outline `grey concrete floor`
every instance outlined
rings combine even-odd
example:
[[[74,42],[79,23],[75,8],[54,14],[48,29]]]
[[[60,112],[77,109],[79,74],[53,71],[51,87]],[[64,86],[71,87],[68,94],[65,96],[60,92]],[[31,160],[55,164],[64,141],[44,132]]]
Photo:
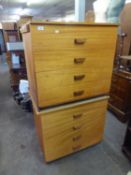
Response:
[[[126,175],[129,170],[131,170],[131,164],[121,151],[121,147],[123,142],[124,137],[126,128],[126,125],[121,123],[109,112],[107,112],[107,117],[105,131],[104,141],[97,145],[74,154],[58,160],[48,164],[45,163],[39,144],[34,125],[33,114],[23,111],[15,102],[12,97],[9,81],[9,75],[8,71],[7,64],[3,63],[0,63],[0,175]]]

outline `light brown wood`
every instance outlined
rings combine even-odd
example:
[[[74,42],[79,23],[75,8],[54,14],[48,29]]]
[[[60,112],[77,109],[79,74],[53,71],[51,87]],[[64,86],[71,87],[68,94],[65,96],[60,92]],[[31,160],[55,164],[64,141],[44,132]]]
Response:
[[[47,90],[58,87],[59,88],[63,87],[64,86],[68,86],[77,84],[81,84],[89,83],[94,81],[94,83],[98,81],[102,82],[103,81],[108,81],[110,82],[111,77],[111,73],[112,73],[110,69],[105,69],[102,65],[101,69],[103,70],[99,71],[100,67],[96,67],[96,69],[91,69],[90,67],[86,69],[71,69],[67,70],[53,71],[41,72],[36,74],[37,81],[38,87],[39,85],[46,90]]]
[[[102,140],[105,119],[105,115],[107,104],[107,96],[102,96],[109,93],[111,77],[113,65],[113,60],[115,51],[117,27],[116,25],[95,24],[81,23],[68,23],[67,25],[64,23],[37,23],[33,22],[23,27],[23,37],[26,55],[26,59],[28,70],[28,75],[30,86],[30,94],[33,101],[33,104],[35,116],[35,122],[42,149],[45,155],[45,160],[48,162],[57,159],[95,144]],[[100,96],[102,97],[92,98],[92,97]]]
[[[28,33],[25,35],[27,36],[23,35],[24,45],[25,56],[26,62],[27,72],[29,83],[29,87],[30,95],[31,93],[33,98],[36,102],[37,104],[37,92],[36,94],[37,90],[36,79],[35,75],[36,77],[35,73],[34,62],[32,54],[31,39],[31,35],[32,34]]]
[[[117,26],[113,24],[109,25],[103,24],[73,23],[49,23],[45,22],[41,23],[33,22],[23,27],[23,36],[29,77],[30,89],[30,94],[33,101],[33,104],[35,116],[35,120],[37,131],[39,136],[42,149],[45,155],[45,160],[48,162],[57,159],[95,144],[101,141],[103,137],[103,134],[105,115],[107,104],[107,99],[106,95],[109,93],[115,49],[117,32]]]
[[[96,102],[92,102],[83,104],[73,107],[56,111],[46,112],[48,113],[40,112],[36,112],[37,116],[34,116],[38,118],[39,118],[42,127],[40,132],[40,136],[42,144],[44,147],[45,158],[47,162],[50,161],[54,160],[61,157],[77,151],[97,143],[101,141],[103,137],[103,133],[104,125],[105,115],[107,104],[107,100],[105,99],[106,100],[101,100]]]
[[[102,26],[106,27],[107,26],[118,27],[118,24],[114,23],[101,23],[87,22],[67,22],[69,23],[65,22],[56,22],[50,21],[52,22],[48,21],[44,21],[43,20],[41,21],[40,21],[36,20],[38,21],[33,20],[32,21],[27,23],[27,26],[35,25],[39,26],[37,25],[50,25],[48,26],[57,25],[55,26],[59,25],[62,26],[60,25],[64,26],[62,25],[67,26],[95,26],[93,27],[98,26]],[[23,28],[22,29],[23,25],[21,28],[21,32],[23,33],[26,31],[24,30],[25,31],[22,30]]]
[[[80,26],[58,26],[52,25],[54,26],[50,26],[46,25],[48,26],[41,26],[45,28],[42,31],[38,30],[37,29],[38,26],[31,26],[32,38],[32,44],[34,52],[38,52],[42,51],[42,52],[46,51],[61,50],[67,50],[68,48],[68,51],[74,49],[79,49],[79,50],[83,49],[87,49],[86,51],[88,54],[88,50],[93,51],[91,52],[96,51],[92,49],[97,49],[97,52],[100,48],[102,53],[102,49],[108,47],[110,46],[114,48],[111,44],[112,43],[114,43],[115,39],[116,33],[114,33],[114,29],[116,29],[116,27],[98,27],[100,26],[94,27],[90,26],[86,27]],[[80,44],[75,44],[75,39],[84,39],[86,40],[85,43],[78,45]],[[112,34],[108,40],[107,37],[111,32]],[[106,47],[105,47],[105,43],[106,43]]]
[[[112,48],[101,49],[101,53],[99,48],[97,53],[91,50],[95,50],[97,49],[93,48],[89,50],[79,50],[61,51],[54,50],[50,52],[51,51],[40,52],[36,52],[34,53],[35,65],[35,71],[38,72],[50,71],[52,70],[69,69],[71,68],[80,70],[81,68],[82,70],[84,69],[88,70],[93,69],[97,69],[105,67],[109,67],[109,69],[112,65],[112,60],[114,52],[111,51]],[[79,59],[84,61],[78,63],[78,62],[74,61]]]
[[[109,90],[109,87],[110,81],[104,79],[104,80],[99,81],[99,80],[89,82],[85,83],[81,83],[75,82],[72,84],[67,86],[63,86],[55,87],[51,86],[51,88],[45,88],[39,82],[38,87],[39,92],[42,92],[39,94],[38,92],[38,97],[39,101],[38,102],[40,107],[45,106],[51,106],[51,104],[59,104],[64,103],[70,101],[70,102],[82,99],[85,99],[93,96],[97,96],[105,94],[108,94]],[[77,95],[74,94],[78,92],[84,92]],[[46,85],[46,82],[45,83]]]
[[[44,145],[43,140],[42,127],[41,116],[40,118],[38,114],[37,116],[37,111],[35,110],[35,106],[34,109],[34,119],[35,125],[39,139],[41,148],[44,154]]]
[[[33,71],[32,77],[30,83],[30,87],[35,87],[30,93],[34,94],[36,98],[36,102],[38,107],[43,108],[50,106],[56,105],[62,103],[69,102],[95,96],[104,94],[108,94],[110,85],[113,64],[113,60],[115,51],[116,38],[117,28],[115,25],[105,25],[81,23],[72,23],[67,25],[60,23],[31,23],[29,26],[28,24],[29,30],[24,33],[23,34],[24,43],[27,43],[26,35],[27,37],[30,32],[30,38],[28,37],[28,44],[31,46],[24,47],[28,53],[28,47],[32,48],[31,49],[30,59],[29,66]],[[73,77],[79,75],[84,75],[83,79],[78,81],[74,81]],[[78,60],[83,60],[82,62]]]

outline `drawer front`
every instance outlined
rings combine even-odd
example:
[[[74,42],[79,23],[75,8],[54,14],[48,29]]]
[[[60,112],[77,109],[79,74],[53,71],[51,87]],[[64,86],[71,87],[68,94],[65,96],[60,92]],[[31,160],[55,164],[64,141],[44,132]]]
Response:
[[[112,84],[110,92],[111,97],[112,96],[116,96],[120,98],[121,100],[125,100],[127,95],[126,89],[122,88],[119,86],[113,86]]]
[[[71,69],[86,69],[92,67],[95,69],[95,68],[99,68],[100,69],[104,67],[104,68],[108,68],[112,69],[113,62],[114,52],[111,51],[111,49],[106,50],[102,51],[93,49],[91,51],[85,50],[80,50],[76,49],[78,50],[67,51],[63,50],[65,51],[58,50],[60,51],[45,51],[44,53],[42,52],[35,52],[34,54],[35,72],[39,72],[56,70]]]
[[[111,79],[111,70],[103,68],[101,72],[98,68],[95,70],[91,70],[89,67],[89,70],[73,71],[75,70],[57,71],[50,71],[39,73],[36,74],[37,84],[38,102],[38,106],[40,107],[44,107],[68,102],[86,98],[99,95],[106,94],[109,92],[110,83]]]
[[[58,26],[53,25],[55,26],[45,26],[44,30],[42,31],[37,30],[37,26],[32,26],[31,32],[32,30],[32,47],[34,52],[41,51],[44,53],[44,51],[63,50],[68,49],[66,50],[78,49],[82,49],[97,50],[101,49],[100,50],[112,47],[113,48],[111,44],[112,44],[114,40],[115,43],[116,35],[116,28],[114,33],[114,28],[110,27],[87,27],[77,26],[79,27],[73,26],[75,27],[69,26],[71,27],[63,26],[56,25]],[[111,36],[107,38],[108,35],[109,35]],[[111,34],[112,31],[112,35],[109,34]],[[105,46],[106,43],[106,48]]]
[[[124,109],[125,111],[125,105],[124,100],[117,96],[113,94],[113,95],[110,96],[109,103],[116,107],[117,108],[123,111]]]
[[[65,87],[73,85],[73,86],[81,84],[82,85],[87,84],[85,83],[95,82],[93,83],[97,82],[101,83],[103,81],[111,81],[111,72],[110,68],[104,68],[101,70],[98,68],[95,69],[90,67],[86,69],[88,70],[81,70],[83,69],[78,70],[70,69],[71,70],[53,71],[41,72],[36,74],[37,84],[39,90],[39,86],[40,86],[42,90],[47,91],[50,89],[51,90],[55,88],[58,88]]]
[[[50,161],[61,157],[77,151],[94,144],[98,143],[102,139],[103,133],[104,124],[106,107],[107,105],[107,100],[102,101],[88,104],[87,104],[69,109],[64,110],[50,113],[48,114],[43,115],[42,120],[43,134],[44,138],[45,150],[45,156],[47,161]]]
[[[128,86],[128,81],[125,79],[115,75],[113,75],[112,80],[112,84],[115,86],[123,88],[127,88]]]
[[[32,35],[32,39],[33,47],[32,45],[33,53],[33,57],[35,65],[35,71],[37,72],[49,70],[55,70],[69,68],[77,68],[78,66],[82,66],[84,67],[91,64],[96,64],[93,62],[97,62],[97,67],[101,63],[106,63],[102,66],[106,65],[110,66],[110,64],[112,65],[115,49],[115,41],[116,37],[115,36],[114,29],[112,28],[90,27],[73,27],[49,26],[45,26],[45,30],[41,31],[37,31],[35,27],[31,30],[35,33]],[[109,38],[106,37],[112,32],[113,32],[112,36]],[[56,29],[61,31],[59,33],[55,33]]]
[[[102,81],[96,80],[98,81],[94,81],[83,84],[75,84],[68,86],[59,87],[55,88],[56,87],[49,89],[44,89],[44,85],[43,87],[40,83],[38,87],[37,86],[38,90],[38,106],[42,108],[42,107],[46,107],[51,106],[68,102],[72,102],[77,100],[84,99],[91,97],[100,96],[98,95],[108,94],[109,90],[109,87],[110,81],[106,80],[100,80]]]
[[[97,111],[102,108],[103,109],[105,109],[107,101],[108,100],[102,100],[104,101],[100,101],[92,103],[80,105],[76,107],[74,107],[67,109],[54,112],[48,114],[44,114],[42,118],[43,125],[45,130],[44,133],[50,135],[50,130],[53,135],[51,135],[51,137],[54,136],[55,130],[54,132],[53,128],[58,128],[58,131],[61,132],[65,131],[65,130],[70,128],[72,131],[72,128],[73,124],[78,122],[80,124],[81,122],[79,121],[86,121],[87,112],[88,113],[93,112],[97,110]],[[47,139],[49,139],[48,137]]]

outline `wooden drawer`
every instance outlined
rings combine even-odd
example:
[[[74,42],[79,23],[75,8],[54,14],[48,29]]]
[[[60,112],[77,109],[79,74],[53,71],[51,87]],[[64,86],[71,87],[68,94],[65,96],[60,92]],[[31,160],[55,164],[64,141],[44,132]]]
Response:
[[[115,86],[112,84],[110,91],[110,95],[113,96],[114,95],[119,97],[120,99],[125,100],[126,98],[126,93],[127,95],[126,89],[122,88],[119,86]]]
[[[37,104],[40,108],[52,106],[64,103],[71,102],[78,100],[85,99],[91,97],[99,96],[104,94],[108,94],[109,90],[109,85],[110,81],[108,80],[100,80],[102,81],[97,80],[95,81],[90,82],[83,84],[79,83],[75,83],[71,85],[67,86],[52,87],[48,89],[43,87],[47,87],[39,83],[37,87],[38,91],[38,104]]]
[[[99,54],[96,52],[92,52],[94,51],[89,52],[86,50],[64,51],[58,50],[60,51],[51,51],[53,52],[48,51],[35,53],[34,54],[35,72],[39,72],[56,70],[71,69],[83,69],[92,68],[97,69],[108,68],[112,69],[113,59],[113,55],[109,48],[109,50],[105,52],[104,51],[100,52],[99,50]]]
[[[115,34],[110,35],[110,39],[107,40],[107,35],[109,35],[115,29],[111,28],[106,28],[106,30],[105,30],[100,27],[88,27],[76,26],[72,27],[66,26],[58,26],[60,25],[54,26],[56,25],[51,26],[45,25],[44,28],[44,30],[37,30],[37,28],[36,26],[32,26],[31,32],[33,33],[32,40],[32,47],[35,53],[36,52],[41,52],[57,50],[69,50],[76,49],[80,50],[81,49],[93,51],[98,51],[104,49],[106,49],[112,47],[111,43],[112,44],[113,43]],[[106,48],[105,46],[106,43]]]
[[[110,28],[103,31],[100,27],[95,28],[93,27],[86,28],[81,27],[77,27],[53,26],[45,26],[45,30],[43,31],[37,31],[37,28],[35,27],[32,28],[32,33],[33,31],[35,35],[32,36],[32,40],[33,44],[32,46],[33,54],[33,58],[36,72],[51,70],[65,69],[65,68],[69,69],[70,68],[77,68],[82,65],[82,68],[86,68],[87,66],[91,65],[95,67],[108,67],[111,69],[113,63],[114,51],[115,51],[114,47],[114,43],[115,39],[112,35],[111,38],[107,40],[107,37],[113,29]],[[76,44],[74,40],[78,39],[78,42],[83,42],[80,44]],[[56,34],[54,31],[56,30],[56,29],[61,31],[62,32]],[[77,59],[77,64],[76,62]]]
[[[94,70],[90,68],[88,69],[90,70],[75,70],[55,71],[50,71],[38,73],[36,74],[37,84],[38,104],[38,106],[42,108],[43,107],[50,106],[58,104],[77,100],[86,98],[103,94],[107,94],[109,91],[110,82],[111,76],[111,70],[104,68],[103,68],[101,72],[98,68]]]
[[[97,143],[101,141],[103,136],[104,123],[105,119],[105,115],[107,104],[107,97],[103,97],[105,98],[99,98],[82,102],[83,103],[76,103],[72,105],[66,105],[61,108],[62,107],[46,110],[44,110],[40,112],[35,116],[38,118],[38,116],[41,123],[41,141],[43,146],[44,144],[45,157],[46,161],[51,161],[61,157],[77,151]]]
[[[128,81],[126,79],[119,77],[121,76],[113,75],[112,80],[112,84],[115,86],[123,88],[127,88],[128,84]]]
[[[81,70],[83,69],[76,70],[72,69],[57,71],[53,71],[41,72],[36,74],[37,84],[38,89],[40,87],[42,90],[47,91],[55,88],[59,88],[67,86],[72,86],[70,85],[76,86],[74,85],[80,84],[82,85],[87,83],[94,82],[94,83],[97,82],[101,83],[103,81],[109,81],[110,83],[111,75],[111,70],[109,69],[103,68],[100,72],[100,69],[98,68],[94,69],[94,66],[93,68],[89,67],[89,69],[87,66],[87,70]]]
[[[113,95],[110,96],[109,103],[116,107],[117,108],[123,111],[125,110],[125,105],[124,100],[120,98],[120,97],[113,94]]]
[[[126,95],[125,98],[122,99],[120,96],[117,96],[113,94],[112,93],[109,101],[110,104],[117,108],[125,113],[129,113],[131,110],[131,101],[129,98],[129,101]]]
[[[103,102],[97,102],[88,104],[80,105],[76,107],[65,110],[62,110],[55,112],[50,113],[50,115],[48,115],[42,118],[43,123],[45,123],[44,127],[45,129],[44,133],[46,134],[45,138],[49,139],[59,134],[57,133],[61,133],[60,134],[65,131],[66,133],[71,132],[77,131],[77,128],[75,131],[74,128],[76,126],[78,126],[78,130],[81,129],[82,125],[87,121],[87,122],[91,122],[87,120],[90,119],[87,117],[88,115],[96,117],[94,114],[94,113],[97,109],[101,115],[101,112],[106,103],[104,102],[106,101],[101,101]]]
[[[95,69],[109,68],[111,69],[112,67],[113,59],[107,59],[113,57],[110,52],[107,56],[107,52],[105,53],[103,52],[98,54],[93,52],[89,52],[89,53],[86,51],[84,52],[76,50],[76,51],[63,52],[61,51],[57,52],[53,52],[49,53],[50,52],[45,52],[44,54],[40,53],[38,54],[38,58],[39,59],[35,60],[35,72],[39,72],[56,70],[71,69],[86,69],[92,67]],[[36,58],[35,55],[34,57]]]
[[[106,103],[101,103],[101,105],[92,105],[92,109],[86,111],[81,117],[81,118],[74,120],[74,116],[77,116],[76,113],[72,113],[72,116],[65,112],[65,115],[72,121],[68,122],[62,123],[63,118],[60,118],[59,121],[55,121],[55,116],[56,114],[52,116],[54,119],[54,124],[53,128],[51,125],[49,128],[50,122],[49,124],[50,120],[49,119],[48,129],[46,128],[46,124],[44,119],[42,120],[43,122],[43,128],[45,125],[45,128],[43,129],[45,145],[45,156],[49,157],[50,160],[56,159],[62,156],[75,152],[92,145],[97,143],[101,141],[103,137],[104,123],[104,119],[106,107]],[[57,116],[61,115],[61,113],[57,113]],[[60,128],[60,122],[62,126]],[[73,117],[73,122],[72,120]]]

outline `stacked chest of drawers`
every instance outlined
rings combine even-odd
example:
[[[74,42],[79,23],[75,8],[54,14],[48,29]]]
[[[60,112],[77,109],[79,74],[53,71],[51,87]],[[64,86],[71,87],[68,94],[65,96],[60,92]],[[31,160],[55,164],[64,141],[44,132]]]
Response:
[[[36,127],[39,135],[41,145],[44,152],[46,161],[51,161],[82,149],[97,143],[101,141],[103,136],[104,121],[107,104],[108,95],[110,87],[113,63],[116,41],[117,27],[116,25],[77,23],[68,23],[32,22],[29,24],[22,27],[23,38],[25,50],[27,69],[30,88],[30,93],[33,103]]]

